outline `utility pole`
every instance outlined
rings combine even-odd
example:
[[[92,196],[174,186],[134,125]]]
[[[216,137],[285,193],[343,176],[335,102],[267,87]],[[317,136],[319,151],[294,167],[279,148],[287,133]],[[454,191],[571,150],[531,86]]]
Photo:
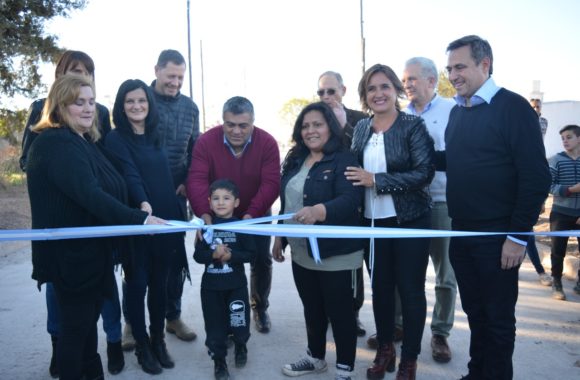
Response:
[[[361,43],[362,63],[362,73],[364,76],[364,74],[366,70],[365,45],[364,30],[363,9],[363,0],[360,0],[360,19],[361,39]]]
[[[201,95],[202,115],[203,131],[205,132],[207,127],[206,126],[206,120],[205,99],[205,95],[204,74],[203,47],[201,39],[200,42],[200,46],[201,78]]]
[[[192,80],[192,74],[191,53],[191,41],[190,20],[190,0],[187,0],[187,24],[188,56],[188,62],[189,84],[189,88],[190,98],[193,99]]]

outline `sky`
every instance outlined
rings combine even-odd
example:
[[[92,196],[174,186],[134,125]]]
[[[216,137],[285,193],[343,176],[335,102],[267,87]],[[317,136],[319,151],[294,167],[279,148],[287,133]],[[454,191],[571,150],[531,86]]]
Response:
[[[343,102],[350,108],[361,108],[356,91],[362,71],[360,0],[294,0],[290,1],[232,0],[191,0],[190,7],[193,99],[205,116],[205,124],[210,127],[220,122],[223,103],[232,96],[245,96],[254,103],[257,126],[267,130],[284,142],[291,134],[291,126],[285,125],[279,116],[283,104],[293,98],[311,98],[316,95],[318,75],[327,70],[339,71],[343,77],[348,91]],[[433,59],[440,70],[445,67],[447,58],[445,50],[449,42],[469,34],[476,34],[490,41],[494,55],[494,78],[497,84],[527,97],[532,90],[532,81],[539,80],[545,101],[580,100],[580,21],[580,2],[573,0],[496,0],[459,2],[455,0],[363,0],[363,27],[366,44],[366,69],[375,63],[390,65],[401,76],[407,58],[423,56]],[[73,12],[69,18],[58,18],[47,25],[47,31],[58,36],[60,45],[68,49],[85,51],[94,59],[97,100],[111,107],[119,85],[126,79],[139,78],[148,83],[154,79],[154,66],[160,51],[169,48],[179,50],[187,58],[187,0],[144,1],[140,0],[91,0],[85,9]],[[43,80],[49,87],[54,78],[54,66],[46,65],[43,69]],[[204,82],[202,98],[201,50],[203,54]],[[189,96],[189,79],[185,80],[182,92]]]

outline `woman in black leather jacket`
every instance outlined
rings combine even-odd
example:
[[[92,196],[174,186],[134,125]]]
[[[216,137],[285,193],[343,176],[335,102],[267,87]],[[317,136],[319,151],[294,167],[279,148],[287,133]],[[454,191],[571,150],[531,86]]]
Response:
[[[404,92],[403,86],[392,69],[378,63],[366,71],[359,84],[359,95],[364,108],[374,115],[362,120],[356,125],[353,137],[352,150],[357,156],[362,167],[348,167],[346,176],[356,186],[365,186],[364,221],[368,226],[399,228],[430,228],[430,213],[431,201],[427,188],[434,175],[433,155],[434,151],[433,142],[422,119],[401,112],[398,100]],[[373,307],[379,345],[373,365],[367,370],[367,378],[372,379],[383,379],[385,371],[393,372],[395,367],[396,355],[393,343],[395,300],[395,287],[401,296],[404,329],[403,345],[397,379],[415,379],[416,361],[420,352],[421,340],[426,318],[426,300],[424,288],[428,257],[429,239],[391,238],[376,240],[369,259],[373,292]]]
[[[288,238],[291,248],[293,277],[304,308],[308,343],[307,357],[296,362],[284,365],[282,372],[290,377],[327,370],[327,365],[325,361],[327,328],[330,321],[336,346],[337,361],[335,378],[350,379],[355,360],[357,335],[354,299],[357,270],[362,267],[363,255],[363,241],[359,239],[318,239],[321,263],[315,262],[307,238]],[[344,147],[341,128],[331,108],[323,102],[309,104],[302,110],[294,126],[293,135],[294,146],[289,152],[283,164],[281,187],[281,213],[295,213],[293,220],[286,223],[359,226],[362,201],[362,188],[353,186],[344,175],[347,166],[357,165],[355,156]],[[284,262],[282,238],[276,237],[272,253],[277,262]]]

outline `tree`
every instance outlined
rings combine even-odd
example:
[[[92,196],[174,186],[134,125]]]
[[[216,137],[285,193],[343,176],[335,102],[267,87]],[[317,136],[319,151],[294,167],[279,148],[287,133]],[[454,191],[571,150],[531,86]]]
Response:
[[[19,133],[25,125],[27,116],[27,110],[23,110],[13,111],[5,109],[0,109],[0,139],[6,139],[10,145],[17,146],[20,137]]]
[[[38,68],[41,62],[55,62],[63,50],[57,45],[58,37],[51,35],[45,35],[44,27],[45,23],[58,16],[68,17],[71,10],[84,8],[89,0],[1,0],[0,5],[0,95],[11,97],[18,94],[31,98],[37,97],[39,92],[43,88]]]
[[[437,87],[437,92],[440,96],[444,97],[449,98],[453,97],[456,93],[456,91],[453,86],[450,82],[449,80],[448,73],[443,70],[439,72],[439,77]]]
[[[293,126],[299,114],[305,106],[315,101],[314,97],[311,99],[301,98],[292,98],[285,103],[280,111],[280,117],[284,120],[287,125]]]

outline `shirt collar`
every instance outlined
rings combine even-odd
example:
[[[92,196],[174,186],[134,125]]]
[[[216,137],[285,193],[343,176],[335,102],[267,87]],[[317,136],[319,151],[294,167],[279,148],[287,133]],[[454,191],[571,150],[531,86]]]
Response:
[[[229,142],[224,134],[223,140],[224,144],[230,151],[234,157],[237,157],[243,154],[248,145],[252,142],[252,135],[250,135],[250,137],[246,143],[244,145],[240,153],[236,153],[233,147]]]
[[[491,100],[500,89],[495,83],[490,76],[484,83],[476,92],[470,99],[471,106],[476,106],[485,103],[490,104]],[[466,99],[463,97],[455,94],[454,99],[459,106],[466,107]]]
[[[414,106],[415,105],[411,102],[407,105],[406,110],[411,114],[415,116],[419,116],[429,111],[433,104],[437,101],[439,97],[437,93],[434,93],[434,95],[430,102],[426,105],[421,113],[418,113]]]

